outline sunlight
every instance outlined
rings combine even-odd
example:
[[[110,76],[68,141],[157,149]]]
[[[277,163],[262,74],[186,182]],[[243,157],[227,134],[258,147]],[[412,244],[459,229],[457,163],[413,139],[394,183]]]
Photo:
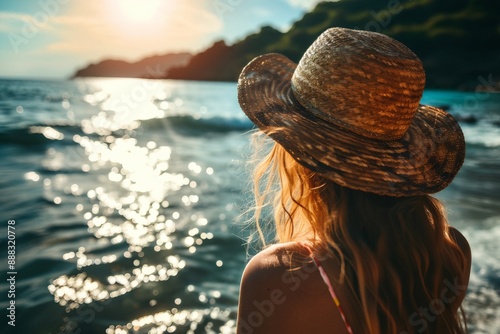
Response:
[[[120,0],[122,1],[116,2],[118,13],[122,18],[130,22],[135,22],[139,23],[146,22],[152,19],[158,11],[161,6],[161,1],[159,0],[142,1],[138,0]]]
[[[123,33],[130,34],[136,34],[151,33],[164,25],[166,17],[172,9],[171,6],[171,1],[153,0],[144,1],[138,0],[123,0],[119,1],[108,1],[108,15],[110,19]]]

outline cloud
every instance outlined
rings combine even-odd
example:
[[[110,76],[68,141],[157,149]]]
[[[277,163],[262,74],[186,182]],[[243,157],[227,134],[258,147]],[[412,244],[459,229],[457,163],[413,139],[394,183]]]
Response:
[[[0,22],[0,32],[7,32],[12,31],[10,26],[6,24],[4,23],[6,22]]]
[[[11,12],[0,12],[0,20],[5,21],[18,21],[27,20],[31,18],[31,16],[26,14],[17,13]]]
[[[0,31],[7,32],[11,32],[16,31],[19,27],[30,19],[31,19],[31,16],[24,14],[9,12],[0,12]]]
[[[264,7],[256,7],[252,8],[252,13],[258,16],[263,17],[272,17],[272,12]]]
[[[47,53],[56,53],[60,54],[69,53],[85,53],[87,49],[88,48],[81,43],[56,42],[48,45],[42,50],[42,52]]]
[[[314,8],[318,3],[323,2],[336,2],[341,0],[286,0],[291,6],[302,8],[306,10],[310,10]]]

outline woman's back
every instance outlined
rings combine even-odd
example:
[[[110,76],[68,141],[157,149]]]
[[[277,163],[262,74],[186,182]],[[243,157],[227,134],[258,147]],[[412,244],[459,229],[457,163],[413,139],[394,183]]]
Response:
[[[349,334],[347,330],[338,308],[332,300],[316,266],[310,257],[307,249],[300,243],[291,242],[289,243],[273,245],[256,255],[248,264],[243,275],[241,284],[240,305],[238,316],[238,333],[330,333]]]
[[[341,275],[342,266],[339,260],[315,253],[311,245],[299,242],[290,242],[273,245],[256,255],[248,264],[242,277],[238,326],[238,333],[327,333],[350,334],[345,322],[351,327],[352,333],[365,333],[363,311],[359,299],[351,283],[357,279],[346,276],[343,284],[339,283],[337,278]],[[445,303],[455,298],[459,304],[465,296],[465,291],[462,287],[467,286],[469,278],[471,259],[470,249],[467,241],[458,230],[451,228],[450,234],[462,250],[467,259],[467,264],[458,278],[451,283],[443,293],[441,301]],[[415,310],[415,314],[422,311],[425,319],[409,321],[413,328],[401,328],[398,333],[425,332],[432,327],[432,322],[439,313],[431,303]],[[313,257],[320,261],[328,277],[328,282],[324,281]],[[328,283],[332,286],[341,306],[340,310],[328,290]],[[342,319],[342,312],[346,319]]]

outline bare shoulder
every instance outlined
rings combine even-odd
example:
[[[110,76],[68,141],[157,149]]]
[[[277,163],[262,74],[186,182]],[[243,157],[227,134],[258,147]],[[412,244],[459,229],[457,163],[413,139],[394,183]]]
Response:
[[[263,250],[257,254],[250,260],[246,266],[241,279],[240,304],[245,295],[251,295],[254,297],[269,297],[269,293],[273,290],[285,290],[287,287],[287,273],[300,271],[302,266],[306,264],[307,260],[307,256],[299,243],[285,243],[283,244],[275,244]]]
[[[262,251],[250,260],[245,269],[242,277],[238,310],[238,320],[237,327],[238,333],[321,333],[327,328],[333,329],[336,324],[332,319],[331,315],[337,312],[333,301],[329,298],[328,293],[314,262],[309,258],[307,249],[298,243],[285,243],[271,246]]]
[[[287,243],[284,243],[272,245],[255,255],[249,262],[246,267],[243,275],[243,279],[258,279],[260,275],[264,275],[267,278],[271,278],[269,275],[277,274],[285,270],[291,269],[299,263],[302,263],[307,260],[308,256],[305,248],[301,244],[294,242]]]

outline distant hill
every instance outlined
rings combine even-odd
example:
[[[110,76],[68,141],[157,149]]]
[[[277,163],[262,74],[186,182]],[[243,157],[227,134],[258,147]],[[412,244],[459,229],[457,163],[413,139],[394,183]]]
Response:
[[[264,27],[259,31],[232,45],[226,45],[224,41],[215,42],[209,49],[193,56],[187,64],[169,69],[164,78],[179,79],[224,81],[236,81],[241,70],[248,61],[260,54],[271,52],[280,52],[296,62],[319,34],[330,27],[342,27],[382,32],[406,44],[422,59],[427,75],[427,88],[473,89],[492,77],[497,84],[500,77],[500,1],[468,0],[402,0],[398,1],[376,0],[342,0],[337,2],[326,2],[318,4],[311,12],[306,14],[285,33],[278,31],[271,27]]]
[[[248,36],[242,41],[229,46],[223,41],[219,41],[215,43],[208,49],[198,54],[194,55],[186,66],[176,67],[171,69],[166,72],[166,78],[175,79],[200,80],[223,81],[235,81],[244,65],[254,57],[265,52],[269,48],[276,43],[279,43],[283,33],[271,27],[267,26],[262,28],[259,33]]]
[[[84,68],[77,71],[72,78],[79,77],[112,77],[157,78],[163,77],[166,71],[173,67],[177,67],[186,65],[192,56],[190,53],[179,53],[175,54],[158,55],[146,58],[134,63],[130,63],[122,60],[105,60],[95,64],[91,64]]]

